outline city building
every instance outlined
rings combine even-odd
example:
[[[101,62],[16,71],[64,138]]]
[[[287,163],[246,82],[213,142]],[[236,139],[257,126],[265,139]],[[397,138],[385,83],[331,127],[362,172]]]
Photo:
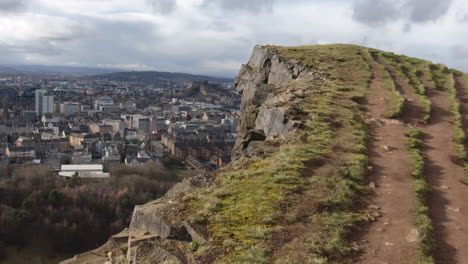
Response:
[[[73,133],[69,135],[70,146],[75,147],[73,148],[79,149],[83,148],[83,142],[86,140],[90,140],[96,137],[93,136],[93,135],[85,133]]]
[[[8,144],[5,153],[8,158],[18,160],[31,160],[36,158],[34,147],[30,146],[24,146],[18,147],[11,144]]]
[[[112,126],[112,131],[115,132],[119,132],[123,131],[125,127],[125,123],[121,120],[105,119],[102,122],[102,124]]]
[[[50,94],[45,90],[36,90],[35,93],[35,108],[36,114],[37,116],[41,116],[48,113],[53,113],[54,109],[54,98],[52,94]]]
[[[140,133],[149,133],[150,131],[150,118],[146,116],[140,115],[124,115],[125,124],[127,128],[136,130]]]
[[[101,124],[90,124],[89,127],[89,131],[92,133],[108,133],[113,132],[113,126],[109,125]]]
[[[84,164],[80,165],[62,165],[59,174],[60,176],[70,178],[76,175],[81,178],[106,178],[110,177],[110,173],[104,173],[103,170],[103,165],[99,164]]]
[[[113,105],[114,103],[113,99],[111,97],[107,96],[100,96],[102,97],[98,97],[95,101],[95,110],[101,110],[101,107],[104,106],[109,105]]]
[[[64,115],[66,116],[75,115],[79,113],[80,111],[80,104],[75,102],[63,102],[65,103],[60,103],[59,108],[59,112]]]

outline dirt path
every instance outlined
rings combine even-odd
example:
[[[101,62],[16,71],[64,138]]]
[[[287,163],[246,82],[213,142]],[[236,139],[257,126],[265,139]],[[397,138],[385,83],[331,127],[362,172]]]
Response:
[[[374,57],[374,59],[383,66],[384,66],[391,76],[394,81],[396,89],[398,90],[405,99],[405,111],[401,119],[407,124],[417,125],[420,124],[423,116],[423,110],[421,106],[417,104],[416,99],[414,95],[414,88],[403,79],[396,71],[392,66],[385,62],[379,57]]]
[[[431,120],[426,130],[427,137],[426,142],[427,148],[426,152],[427,158],[425,172],[429,183],[433,189],[433,192],[429,199],[430,215],[436,228],[435,237],[438,247],[435,251],[435,259],[438,264],[463,264],[468,262],[468,230],[466,226],[468,222],[468,211],[466,205],[468,198],[468,187],[460,182],[463,178],[464,172],[464,168],[454,163],[456,154],[455,147],[452,141],[453,135],[453,116],[449,111],[449,107],[446,95],[442,92],[434,90],[429,90],[428,95],[432,102],[432,109]]]
[[[368,109],[369,119],[373,124],[373,139],[370,154],[370,160],[373,168],[369,176],[370,180],[375,184],[375,195],[370,206],[380,208],[381,217],[369,226],[365,233],[360,236],[360,243],[363,247],[363,254],[358,263],[369,264],[397,263],[402,264],[416,263],[416,251],[417,237],[413,234],[417,232],[412,214],[413,205],[412,188],[409,167],[409,159],[404,144],[404,134],[407,128],[404,124],[396,120],[387,120],[382,117],[385,113],[383,105],[383,98],[388,97],[388,92],[381,86],[382,80],[382,72],[374,65],[372,61],[368,61],[374,77],[370,85],[369,94],[364,105]]]
[[[455,86],[457,90],[459,96],[460,104],[460,110],[463,120],[463,126],[464,132],[468,134],[468,83],[465,82],[464,77],[465,76],[459,76],[455,75]]]

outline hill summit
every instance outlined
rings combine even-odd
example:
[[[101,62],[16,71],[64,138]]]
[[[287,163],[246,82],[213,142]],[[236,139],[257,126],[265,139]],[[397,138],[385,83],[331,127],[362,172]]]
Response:
[[[463,226],[468,220],[466,175],[467,160],[465,131],[468,124],[468,75],[440,64],[355,45],[335,44],[298,47],[256,46],[248,63],[243,65],[235,82],[242,99],[238,137],[233,153],[234,160],[228,167],[209,175],[201,175],[177,184],[162,198],[135,208],[129,228],[110,238],[109,242],[95,250],[61,263],[372,263],[461,263],[468,258],[467,231]]]

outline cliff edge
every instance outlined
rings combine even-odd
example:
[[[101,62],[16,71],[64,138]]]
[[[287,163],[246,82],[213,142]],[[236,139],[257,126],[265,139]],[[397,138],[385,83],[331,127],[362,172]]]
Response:
[[[225,168],[209,175],[200,175],[176,185],[162,198],[135,208],[129,228],[109,239],[108,243],[93,251],[78,255],[62,264],[95,263],[322,263],[372,263],[377,260],[399,263],[405,259],[412,261],[433,261],[434,249],[429,246],[437,235],[431,221],[430,188],[437,188],[421,173],[426,169],[423,158],[425,139],[423,135],[431,130],[431,109],[432,91],[457,98],[467,79],[464,73],[425,61],[354,45],[335,44],[298,47],[256,46],[248,63],[242,67],[235,81],[237,91],[242,95],[241,116],[238,128],[238,138],[232,153],[233,162]],[[465,109],[452,100],[453,106],[441,106],[452,112],[457,120],[447,125],[451,134],[453,124],[463,129],[464,121],[456,112]],[[457,147],[459,154],[464,151],[464,140],[459,139]],[[466,157],[460,156],[459,166],[464,167]],[[466,185],[449,187],[459,189]],[[446,153],[448,157],[458,153]],[[391,193],[399,193],[397,199]]]

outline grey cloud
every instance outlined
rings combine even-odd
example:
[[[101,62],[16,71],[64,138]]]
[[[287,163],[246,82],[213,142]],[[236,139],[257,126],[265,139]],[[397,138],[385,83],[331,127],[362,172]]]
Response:
[[[390,20],[398,18],[398,9],[392,0],[355,0],[353,7],[353,19],[360,22],[370,26],[376,26],[384,24]]]
[[[223,21],[218,20],[213,22],[207,26],[207,29],[219,32],[230,32],[234,30],[234,27],[231,25]]]
[[[376,26],[383,25],[390,21],[402,18],[406,20],[408,25],[411,23],[422,23],[430,21],[434,21],[445,15],[452,4],[453,0],[395,0],[355,0],[353,6],[353,19],[370,26]],[[405,25],[404,30],[410,29],[411,28]]]
[[[88,36],[92,30],[91,28],[81,25],[75,24],[71,24],[58,31],[45,33],[33,38],[25,40],[17,40],[10,44],[5,44],[7,43],[0,44],[0,50],[2,50],[12,54],[27,54],[38,55],[42,57],[47,57],[61,55],[65,53],[70,43]]]
[[[468,60],[468,43],[464,43],[466,44],[460,44],[453,47],[452,52],[452,56],[453,54],[454,58],[464,60]]]
[[[0,12],[7,13],[20,11],[24,9],[26,5],[25,0],[0,0]]]
[[[407,33],[411,31],[412,29],[412,25],[410,23],[406,23],[403,28],[403,32]]]
[[[52,42],[45,42],[47,41],[42,42],[30,41],[19,43],[13,45],[6,45],[4,44],[0,46],[2,50],[7,51],[11,53],[22,54],[38,54],[42,56],[53,56],[62,54],[63,51],[61,47],[56,45]]]
[[[177,1],[175,0],[147,0],[147,2],[155,12],[162,14],[169,14],[175,11],[177,7]]]
[[[411,20],[418,23],[436,20],[446,14],[453,1],[451,0],[409,0],[406,5],[411,11],[410,16]]]
[[[204,0],[202,7],[210,6],[212,5],[217,6],[227,11],[242,11],[252,13],[270,12],[273,10],[273,6],[276,0],[254,0],[256,1],[250,0]]]

